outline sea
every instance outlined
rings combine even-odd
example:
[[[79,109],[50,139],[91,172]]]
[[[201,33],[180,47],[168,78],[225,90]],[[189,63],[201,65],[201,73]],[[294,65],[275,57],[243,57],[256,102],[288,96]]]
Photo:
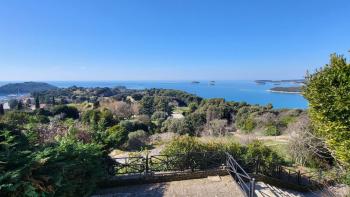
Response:
[[[124,86],[129,89],[144,89],[157,88],[181,90],[194,94],[204,98],[223,98],[228,101],[245,102],[253,104],[265,105],[271,103],[274,108],[302,109],[306,109],[309,103],[299,94],[270,92],[269,89],[273,87],[280,86],[287,87],[294,86],[298,86],[298,84],[292,83],[281,83],[277,84],[273,83],[259,84],[253,81],[240,81],[217,81],[213,82],[207,81],[198,81],[194,83],[190,81],[48,81],[46,82],[61,88],[65,88],[73,86],[84,87],[109,87]],[[0,95],[0,100],[6,99],[8,95]],[[0,82],[0,86],[8,83],[10,82]]]

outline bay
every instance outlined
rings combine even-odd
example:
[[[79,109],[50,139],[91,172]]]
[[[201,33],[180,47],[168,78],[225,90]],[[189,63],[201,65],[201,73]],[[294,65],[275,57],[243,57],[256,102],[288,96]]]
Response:
[[[131,89],[142,89],[157,88],[181,90],[198,95],[204,98],[223,98],[228,101],[246,102],[250,104],[255,104],[264,105],[271,103],[276,108],[293,108],[306,109],[308,104],[301,94],[280,93],[276,93],[268,91],[271,88],[276,86],[270,82],[263,85],[259,85],[253,81],[216,81],[212,86],[209,81],[199,81],[199,83],[193,83],[190,81],[49,81],[50,84],[64,88],[72,86],[87,87],[109,87],[124,86]],[[297,86],[296,84],[290,83],[282,83],[277,86]]]

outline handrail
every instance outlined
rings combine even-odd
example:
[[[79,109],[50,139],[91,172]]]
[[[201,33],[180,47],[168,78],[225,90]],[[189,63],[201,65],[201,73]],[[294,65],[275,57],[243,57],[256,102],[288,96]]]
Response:
[[[255,179],[250,177],[248,173],[243,169],[233,157],[233,156],[228,153],[226,153],[227,159],[226,166],[227,170],[229,173],[238,184],[240,187],[240,188],[246,197],[254,197],[255,195]]]

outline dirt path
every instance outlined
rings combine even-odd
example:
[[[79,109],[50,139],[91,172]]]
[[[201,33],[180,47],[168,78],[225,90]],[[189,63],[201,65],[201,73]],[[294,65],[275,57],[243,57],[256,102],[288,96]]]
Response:
[[[254,140],[269,141],[271,140],[272,141],[283,143],[287,143],[289,141],[289,137],[288,135],[272,136],[260,136],[252,134],[243,134],[239,132],[234,132],[233,135],[240,141],[250,141]]]

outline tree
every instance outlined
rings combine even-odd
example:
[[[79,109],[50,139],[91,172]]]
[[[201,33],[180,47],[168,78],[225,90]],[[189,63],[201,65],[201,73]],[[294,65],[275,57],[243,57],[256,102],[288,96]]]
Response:
[[[18,100],[14,99],[10,99],[8,102],[10,109],[15,109],[16,108],[18,104]]]
[[[23,105],[22,101],[18,101],[17,106],[17,110],[22,110],[23,109]]]
[[[140,113],[143,114],[150,116],[154,113],[155,109],[154,106],[154,97],[149,96],[145,96],[145,98],[144,96],[140,102],[141,106],[140,107]]]
[[[4,115],[5,112],[4,111],[3,104],[0,103],[0,115]]]
[[[56,104],[54,95],[52,98],[52,105],[55,105]]]
[[[326,65],[312,74],[308,74],[306,77],[306,85],[303,91],[303,95],[309,102],[309,115],[316,133],[320,137],[324,138],[326,145],[336,159],[342,164],[346,166],[350,166],[350,106],[350,66],[344,57],[340,55],[332,54],[330,58],[330,63]]]
[[[40,104],[39,97],[36,97],[35,100],[35,107],[36,109],[40,109]]]

